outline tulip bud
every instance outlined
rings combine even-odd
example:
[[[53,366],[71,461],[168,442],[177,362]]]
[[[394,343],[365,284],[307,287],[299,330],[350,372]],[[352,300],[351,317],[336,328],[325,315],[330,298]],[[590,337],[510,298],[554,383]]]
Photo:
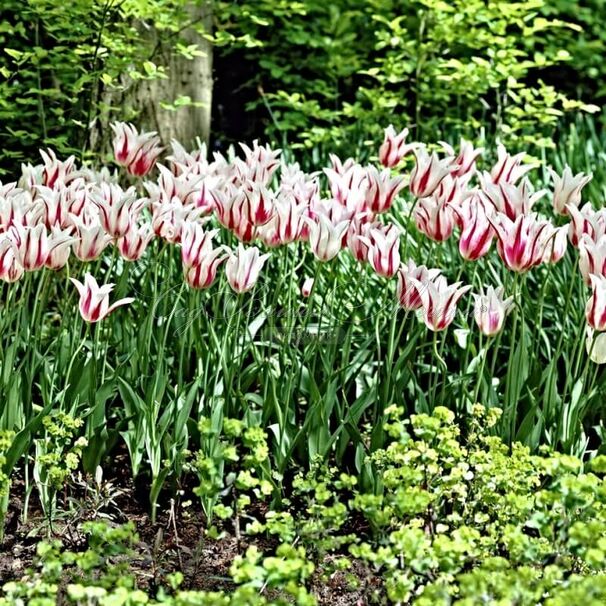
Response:
[[[310,277],[309,277],[304,280],[304,281],[301,287],[301,295],[304,297],[309,297],[312,291],[314,283],[314,279]]]
[[[588,301],[586,307],[586,318],[589,325],[595,330],[601,332],[606,331],[606,276],[591,274],[589,277],[592,289],[592,295]]]
[[[400,254],[399,250],[400,240],[400,234],[398,229],[387,230],[376,228],[370,229],[368,237],[362,237],[365,241],[368,247],[368,261],[379,275],[389,278],[394,276],[400,265]]]
[[[488,219],[483,205],[478,198],[474,197],[457,206],[453,207],[454,212],[458,215],[460,221],[463,226],[459,241],[459,250],[461,255],[464,259],[472,261],[480,258],[485,255],[489,251],[494,235],[494,230]]]

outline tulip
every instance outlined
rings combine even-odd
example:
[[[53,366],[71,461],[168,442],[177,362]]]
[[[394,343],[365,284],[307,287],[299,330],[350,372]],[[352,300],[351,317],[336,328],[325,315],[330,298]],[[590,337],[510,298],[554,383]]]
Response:
[[[606,234],[606,214],[602,208],[600,211],[594,211],[590,203],[587,203],[580,209],[573,205],[568,205],[566,209],[570,219],[568,236],[570,241],[573,246],[577,246],[585,233],[593,239],[597,240],[602,235]]]
[[[51,235],[49,238],[49,252],[44,265],[51,270],[60,270],[67,264],[71,250],[72,245],[78,240],[72,236],[72,228],[62,229],[57,224],[51,228]]]
[[[460,150],[458,154],[455,151],[452,146],[444,142],[440,142],[448,156],[454,157],[453,168],[451,171],[451,175],[458,178],[470,176],[474,170],[475,164],[478,158],[483,152],[484,148],[474,148],[472,143],[461,138],[460,145]]]
[[[369,240],[368,241],[369,232],[376,224],[369,221],[365,214],[352,219],[349,226],[346,237],[346,244],[348,248],[353,255],[355,259],[361,262],[365,262],[368,260]]]
[[[50,251],[47,232],[45,227],[42,223],[35,226],[25,226],[17,224],[11,227],[8,233],[15,245],[18,261],[26,271],[33,271],[43,268]]]
[[[397,298],[400,304],[405,310],[416,310],[421,308],[423,304],[421,298],[419,288],[424,289],[426,283],[433,280],[439,275],[441,270],[437,269],[428,269],[425,265],[417,266],[411,258],[406,265],[402,264],[398,270]]]
[[[606,235],[602,236],[596,241],[592,239],[589,235],[583,235],[579,244],[579,269],[587,285],[591,284],[591,275],[606,275]]]
[[[548,263],[557,263],[563,258],[566,252],[568,240],[567,239],[568,227],[566,226],[556,228],[552,228],[552,233],[548,238],[546,244],[543,258],[543,262]]]
[[[586,305],[586,318],[589,325],[592,329],[601,332],[606,331],[606,277],[600,275],[590,274],[589,278],[592,289],[592,294]]]
[[[115,135],[113,142],[114,154],[116,161],[119,165],[124,166],[131,175],[140,177],[148,174],[154,166],[163,149],[159,146],[160,140],[156,132],[143,133],[139,134],[136,128],[132,124],[120,123],[113,123],[111,127]]]
[[[275,211],[275,195],[265,187],[254,184],[252,190],[248,196],[250,203],[250,219],[253,225],[260,226],[269,222],[273,216]]]
[[[312,291],[314,283],[314,279],[310,277],[309,277],[304,280],[304,281],[301,287],[301,295],[304,297],[309,297]]]
[[[212,246],[207,248],[199,256],[195,265],[191,266],[184,265],[184,271],[186,280],[189,286],[196,289],[205,289],[210,287],[215,281],[218,268],[227,257],[223,247],[213,249]]]
[[[503,287],[496,288],[488,287],[486,294],[473,294],[475,302],[474,309],[474,318],[481,332],[488,336],[493,336],[502,330],[504,321],[514,302],[513,296],[503,300]]]
[[[216,207],[216,212],[220,223],[233,232],[240,241],[244,242],[250,242],[257,236],[257,230],[252,220],[252,213],[251,202],[245,191],[240,190],[234,195],[227,197],[222,195]]]
[[[518,180],[536,166],[531,164],[524,165],[521,163],[526,153],[522,152],[514,156],[509,155],[503,145],[498,145],[497,154],[498,152],[498,158],[497,162],[492,168],[488,176],[485,173],[485,179],[491,181],[495,184],[504,183],[516,184]]]
[[[440,160],[435,152],[429,155],[425,149],[419,149],[415,151],[416,164],[411,173],[409,187],[412,194],[418,198],[425,198],[432,195],[446,176],[450,174],[454,167],[451,156]]]
[[[24,270],[17,257],[17,252],[14,243],[7,233],[0,234],[0,279],[9,283],[15,282],[21,278],[24,272]]]
[[[520,215],[514,222],[502,213],[497,213],[494,217],[489,219],[496,233],[498,240],[497,248],[499,255],[509,269],[518,272],[524,272],[542,262],[547,241],[551,233],[552,224],[537,219],[536,214]]]
[[[41,180],[41,184],[52,189],[56,186],[63,186],[73,176],[72,172],[74,167],[75,160],[75,156],[71,156],[65,161],[58,160],[53,150],[49,149],[46,152],[40,149],[40,154],[44,162],[44,166],[42,170]]]
[[[76,229],[77,242],[73,246],[73,251],[76,257],[82,261],[91,261],[97,259],[113,238],[105,232],[98,218],[90,219],[91,218],[84,219],[71,214],[72,221]]]
[[[288,244],[300,238],[304,226],[303,215],[307,207],[298,203],[292,194],[288,194],[277,197],[275,205],[275,214],[269,222],[259,228],[259,234],[263,241],[269,246],[276,246]]]
[[[79,306],[79,310],[82,317],[85,321],[92,323],[98,322],[106,317],[114,310],[118,307],[133,302],[135,298],[123,298],[109,305],[109,295],[114,288],[114,284],[107,284],[100,287],[97,283],[95,279],[90,273],[86,273],[84,277],[84,284],[74,278],[70,278],[71,282],[75,285],[80,295]]]
[[[257,281],[260,272],[265,262],[270,255],[268,254],[260,255],[260,250],[256,247],[244,248],[240,243],[236,251],[231,251],[227,260],[225,268],[226,277],[232,289],[238,293],[244,293],[253,288]]]
[[[410,131],[406,127],[398,134],[391,124],[384,130],[384,140],[379,150],[379,160],[381,164],[387,168],[392,168],[398,165],[404,157],[412,152],[415,148],[417,144],[406,144],[406,139]]]
[[[391,178],[388,169],[380,172],[374,167],[369,167],[367,174],[368,188],[365,195],[365,204],[370,212],[376,214],[386,212],[391,206],[396,195],[404,186],[404,177],[397,177]]]
[[[515,185],[507,182],[503,182],[495,184],[488,182],[482,177],[482,190],[479,194],[487,207],[492,206],[497,211],[504,214],[513,221],[519,216],[525,214],[529,214],[534,204],[548,192],[545,189],[531,194],[529,181],[525,178],[520,185]]]
[[[93,195],[93,199],[99,210],[99,216],[102,224],[107,233],[114,238],[119,238],[125,235],[129,230],[132,223],[136,218],[143,205],[143,200],[137,200],[135,188],[133,186],[124,192],[119,185],[103,183],[97,193]]]
[[[452,234],[454,227],[454,218],[451,206],[439,201],[435,196],[419,199],[415,209],[415,222],[418,229],[432,240],[441,242],[447,240]]]
[[[137,261],[142,257],[149,243],[154,238],[154,233],[150,225],[146,224],[140,227],[131,224],[130,228],[125,235],[117,240],[117,246],[123,258],[129,261]]]
[[[364,205],[365,201],[366,191],[368,187],[368,179],[367,172],[363,167],[358,164],[354,163],[350,165],[347,163],[339,170],[327,168],[324,171],[328,179],[332,197],[340,204],[351,210],[358,210]]]
[[[182,263],[185,268],[189,268],[193,267],[199,263],[201,258],[213,248],[212,241],[219,231],[218,229],[206,231],[200,223],[188,221],[184,223],[182,231],[181,246]]]
[[[316,258],[322,261],[328,261],[334,258],[338,253],[342,246],[342,240],[349,226],[350,221],[344,220],[334,224],[327,215],[320,213],[315,221],[305,217],[305,221],[309,229],[309,241],[312,251]]]
[[[471,289],[471,285],[461,286],[461,281],[451,285],[448,285],[446,278],[442,276],[438,276],[432,281],[420,282],[415,280],[422,303],[423,311],[423,320],[429,330],[436,331],[440,331],[445,329],[453,322],[456,312],[456,307],[459,300],[463,295]]]
[[[391,229],[387,231],[377,228],[372,228],[369,232],[369,237],[363,237],[368,247],[368,258],[369,262],[377,273],[381,276],[389,278],[394,276],[398,269],[400,264],[400,254],[399,250],[400,242],[400,234],[398,229]]]
[[[267,185],[271,180],[274,173],[278,168],[280,164],[278,158],[281,153],[281,149],[272,150],[267,146],[260,146],[255,139],[252,148],[242,143],[239,144],[245,155],[245,160],[243,163],[238,157],[234,162],[241,172],[241,181],[249,180],[262,185]]]
[[[462,257],[467,260],[474,261],[484,256],[490,249],[494,235],[494,230],[488,219],[484,206],[476,196],[470,200],[466,200],[465,203],[453,208],[454,211],[458,216],[462,225],[462,230],[459,241],[459,250]]]
[[[602,332],[595,332],[590,326],[586,326],[586,349],[587,353],[590,357],[591,361],[597,364],[602,364],[606,363],[606,333]]]
[[[592,179],[592,174],[586,175],[582,172],[573,176],[570,166],[566,165],[561,177],[556,174],[552,169],[548,169],[554,184],[553,203],[553,207],[556,214],[564,215],[568,214],[567,209],[568,205],[578,207],[581,202],[581,191]]]

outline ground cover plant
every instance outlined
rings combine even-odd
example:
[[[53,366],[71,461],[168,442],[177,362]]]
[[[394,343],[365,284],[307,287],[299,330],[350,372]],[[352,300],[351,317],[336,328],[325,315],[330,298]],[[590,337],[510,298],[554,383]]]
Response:
[[[168,515],[174,525],[183,504],[195,499],[201,536],[212,539],[228,531],[238,546],[223,597],[195,595],[190,603],[251,603],[292,599],[311,604],[321,594],[315,569],[356,582],[376,578],[359,599],[403,603],[473,603],[480,591],[514,602],[510,578],[520,579],[520,601],[554,603],[574,594],[599,596],[603,554],[601,457],[606,315],[605,217],[587,164],[578,174],[564,163],[566,140],[552,168],[500,146],[482,151],[467,141],[422,143],[389,125],[370,164],[331,155],[329,165],[305,173],[287,152],[254,142],[224,154],[187,150],[175,140],[165,151],[155,133],[114,123],[114,166],[82,166],[49,150],[41,150],[42,164],[24,165],[14,181],[0,185],[0,276],[3,280],[0,445],[0,518],[38,516],[38,533],[52,535],[113,509],[111,490],[101,489],[116,460],[146,498],[151,525]],[[111,526],[83,526],[100,551],[98,561],[79,545],[40,544],[41,567],[5,586],[6,600],[27,600],[40,589],[40,599],[110,600],[189,600],[166,592],[182,584],[179,575],[162,578],[144,594],[135,593],[139,578],[122,577],[111,564],[135,538],[131,530],[116,530]],[[469,486],[484,465],[508,479]],[[487,571],[501,570],[500,582],[485,588]],[[245,550],[250,534],[266,538]],[[478,493],[478,509],[466,497]],[[592,461],[583,476],[581,460]]]

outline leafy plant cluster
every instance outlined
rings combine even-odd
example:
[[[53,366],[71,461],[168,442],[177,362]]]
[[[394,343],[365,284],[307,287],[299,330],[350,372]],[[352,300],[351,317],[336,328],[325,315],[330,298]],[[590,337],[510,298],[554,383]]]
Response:
[[[0,176],[32,156],[41,146],[51,146],[64,154],[77,153],[82,156],[96,146],[92,133],[98,133],[117,111],[123,119],[130,120],[137,114],[132,101],[118,102],[122,97],[129,99],[128,95],[140,81],[166,78],[165,67],[158,58],[161,49],[170,48],[172,53],[190,56],[196,49],[189,48],[179,39],[179,32],[193,20],[186,10],[187,2],[183,0],[104,0],[99,2],[85,0],[63,3],[52,0],[7,0],[3,2],[0,29],[0,137],[4,144],[0,153]],[[156,100],[174,102],[174,98]]]
[[[149,595],[139,589],[127,566],[137,558],[133,550],[137,540],[132,526],[112,527],[99,522],[84,524],[88,546],[82,551],[63,550],[59,541],[41,543],[38,548],[39,564],[22,578],[4,584],[0,604],[54,604],[58,596],[72,604],[167,604],[171,605],[316,604],[312,581],[343,573],[352,591],[372,575],[382,578],[378,586],[369,585],[364,596],[372,603],[431,605],[467,605],[485,603],[561,606],[573,600],[585,604],[600,604],[606,597],[606,462],[603,456],[595,458],[584,472],[580,459],[546,450],[536,456],[519,443],[509,447],[491,433],[501,411],[475,406],[465,439],[461,437],[452,412],[439,406],[432,415],[420,414],[403,421],[400,408],[390,408],[385,429],[389,436],[386,446],[365,457],[363,465],[371,471],[372,482],[359,481],[326,461],[319,461],[308,471],[301,471],[292,481],[292,498],[261,513],[246,505],[243,551],[234,558],[230,571],[234,589],[215,592],[186,590],[182,573],[169,574],[162,589]],[[275,544],[271,549],[258,547],[255,536],[271,537]],[[235,523],[233,511],[224,521]],[[230,432],[238,423],[229,421]]]
[[[365,149],[382,124],[414,125],[417,136],[437,136],[454,130],[474,140],[481,136],[496,136],[504,142],[551,148],[554,128],[567,110],[597,111],[597,107],[577,101],[576,95],[588,92],[562,87],[561,68],[570,62],[580,83],[594,77],[589,58],[580,41],[570,48],[580,31],[590,45],[598,42],[600,35],[578,23],[576,3],[550,4],[542,0],[490,1],[467,1],[417,0],[410,2],[376,0],[275,2],[267,0],[250,0],[241,4],[219,3],[216,43],[224,46],[228,58],[243,51],[255,67],[250,84],[257,87],[261,94],[250,102],[250,108],[263,106],[268,117],[266,130],[280,142],[325,152],[350,148]],[[604,7],[600,2],[592,14],[599,22]]]

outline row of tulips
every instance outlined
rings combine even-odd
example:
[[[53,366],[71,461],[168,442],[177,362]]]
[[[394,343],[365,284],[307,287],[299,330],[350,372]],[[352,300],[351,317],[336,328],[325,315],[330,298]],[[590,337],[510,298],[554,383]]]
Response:
[[[73,157],[61,162],[52,151],[42,152],[43,165],[24,167],[20,182],[4,184],[0,190],[0,278],[10,283],[20,279],[25,271],[64,268],[71,254],[84,263],[97,259],[112,244],[127,262],[140,259],[154,236],[181,248],[184,277],[191,288],[204,289],[212,286],[222,263],[231,289],[241,294],[252,289],[269,254],[262,254],[257,246],[242,246],[256,240],[271,248],[306,240],[317,260],[330,262],[345,247],[359,262],[368,263],[380,277],[398,276],[398,299],[405,310],[423,309],[423,319],[429,330],[442,331],[454,320],[458,300],[472,287],[448,283],[439,271],[416,266],[412,260],[401,263],[401,226],[386,217],[398,195],[407,186],[414,201],[410,206],[418,230],[435,242],[444,242],[459,228],[458,248],[464,261],[475,261],[488,254],[495,239],[499,257],[510,271],[523,273],[542,263],[557,263],[565,254],[568,241],[579,250],[579,269],[593,292],[587,304],[587,320],[591,330],[606,330],[606,209],[594,210],[589,203],[581,206],[582,190],[592,177],[565,169],[561,177],[552,171],[553,190],[551,200],[555,213],[570,220],[561,226],[533,212],[534,205],[549,192],[534,190],[528,176],[534,165],[523,163],[523,154],[512,156],[500,145],[496,164],[488,172],[476,170],[476,162],[483,152],[462,140],[459,152],[443,142],[444,158],[417,143],[406,143],[407,129],[398,134],[389,126],[378,154],[384,170],[331,156],[332,167],[325,169],[330,196],[323,196],[319,174],[305,175],[296,164],[280,164],[279,152],[260,145],[242,146],[244,157],[227,159],[217,152],[209,163],[203,150],[188,154],[176,141],[166,166],[156,164],[162,150],[154,133],[139,134],[131,124],[114,124],[114,158],[133,176],[146,176],[157,166],[158,180],[142,182],[146,196],[134,186],[123,189],[108,171],[77,170]],[[486,335],[495,335],[512,300],[503,300],[503,290],[491,286],[486,294],[475,295],[477,324]],[[85,287],[75,281],[82,295],[81,310],[86,321],[97,321],[116,307],[107,305],[108,290],[88,278]],[[234,248],[213,243],[220,229],[206,227],[214,219],[242,242]],[[416,160],[409,176],[391,174],[409,154]]]

